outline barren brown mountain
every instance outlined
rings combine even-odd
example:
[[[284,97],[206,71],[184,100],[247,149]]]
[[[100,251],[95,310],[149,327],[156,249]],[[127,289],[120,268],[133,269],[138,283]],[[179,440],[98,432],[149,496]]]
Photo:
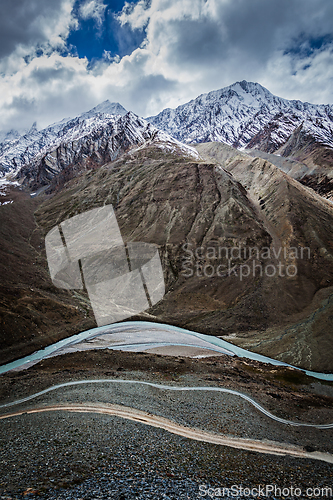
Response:
[[[166,294],[162,301],[136,319],[142,319],[169,323],[216,336],[227,336],[229,341],[258,352],[314,371],[331,371],[333,367],[332,311],[333,257],[333,205],[288,176],[268,161],[243,154],[221,144],[211,143],[197,147],[203,159],[197,161],[183,155],[181,150],[164,151],[152,143],[146,147],[128,152],[117,160],[92,171],[85,172],[48,194],[44,194],[34,200],[26,199],[1,208],[9,223],[17,219],[16,238],[17,255],[11,256],[11,249],[3,247],[4,259],[11,259],[11,268],[20,272],[7,275],[2,301],[4,361],[32,352],[36,348],[94,325],[86,294],[73,291],[65,292],[54,288],[48,274],[42,238],[53,226],[67,218],[103,204],[113,204],[124,241],[143,241],[158,244],[165,274]],[[286,266],[296,266],[298,274],[286,276]],[[268,276],[274,268],[279,269],[284,276]],[[25,213],[25,218],[15,215],[20,205]],[[39,270],[31,279],[32,264]],[[256,249],[249,255],[243,252],[248,248]],[[6,301],[9,292],[14,296],[12,301]],[[264,271],[271,265],[269,274]]]

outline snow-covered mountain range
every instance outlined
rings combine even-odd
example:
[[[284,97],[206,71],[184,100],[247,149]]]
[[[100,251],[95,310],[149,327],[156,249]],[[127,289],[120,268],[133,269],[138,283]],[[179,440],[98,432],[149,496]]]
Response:
[[[40,186],[48,183],[51,179],[70,166],[77,171],[88,167],[94,167],[116,159],[120,155],[132,147],[138,147],[153,140],[159,147],[179,151],[183,154],[199,158],[198,153],[192,148],[181,143],[164,132],[157,129],[145,120],[131,112],[127,112],[120,104],[107,101],[82,114],[74,119],[65,119],[38,132],[35,124],[28,133],[13,140],[1,143],[2,154],[0,160],[2,175],[10,174],[11,179],[15,178],[23,180],[31,185]]]
[[[253,147],[270,152],[274,152],[285,143],[293,132],[300,127],[322,144],[329,147],[333,147],[333,105],[315,105],[295,100],[287,100],[273,95],[268,90],[257,83],[242,81],[222,89],[204,94],[189,102],[174,109],[166,109],[157,115],[146,119],[150,122],[184,143],[223,142],[236,148]]]
[[[71,135],[76,138],[83,132],[88,132],[89,126],[94,128],[93,120],[88,120],[95,117],[99,125],[110,115],[124,115],[128,112],[119,103],[112,103],[107,100],[91,110],[80,115],[74,118],[66,118],[43,129],[38,131],[35,122],[29,131],[21,136],[17,131],[12,130],[2,137],[2,141],[0,144],[0,176],[10,172],[13,176],[17,174],[21,167],[30,163],[37,154],[42,154],[43,150],[51,150],[56,148],[63,142],[68,141]]]
[[[44,185],[61,171],[94,167],[115,159],[130,148],[141,146],[153,139],[160,147],[173,148],[197,159],[197,152],[185,144],[218,141],[240,149],[246,148],[269,153],[289,157],[302,163],[295,178],[323,193],[331,193],[333,186],[333,105],[318,105],[288,100],[275,96],[259,84],[243,81],[225,88],[205,94],[175,109],[166,109],[157,115],[144,120],[116,103],[106,101],[75,118],[67,118],[38,131],[35,123],[23,136],[14,130],[0,137],[0,179],[8,175],[14,179],[38,185]]]

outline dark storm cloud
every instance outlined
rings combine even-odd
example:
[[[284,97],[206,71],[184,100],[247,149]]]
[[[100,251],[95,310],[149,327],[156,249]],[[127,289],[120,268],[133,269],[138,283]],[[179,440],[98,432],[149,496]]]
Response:
[[[209,65],[216,56],[223,57],[227,49],[224,38],[223,29],[218,21],[209,19],[201,20],[177,20],[172,23],[172,27],[173,35],[170,41],[170,58],[181,63],[190,64],[198,64]]]
[[[301,32],[311,37],[315,34],[326,34],[332,32],[333,3],[327,0],[273,0],[269,1],[257,0],[248,1],[244,0],[237,0],[220,9],[220,14],[228,30],[228,38],[231,45],[241,47],[250,54],[257,53],[267,58],[274,49],[284,47],[290,43],[291,39]]]
[[[163,107],[163,94],[175,94],[179,91],[178,82],[167,79],[160,75],[149,75],[144,77],[143,77],[138,81],[133,81],[133,84],[129,92],[126,109],[135,109],[136,113],[146,117],[147,105],[152,105],[155,107]],[[138,96],[140,97],[138,101]]]
[[[323,46],[319,41],[324,40],[327,44],[332,42],[333,29],[332,25],[333,13],[333,3],[326,0],[311,1],[307,0],[234,0],[230,2],[220,2],[216,11],[216,15],[197,19],[188,17],[171,21],[167,27],[169,35],[170,52],[169,57],[183,64],[200,64],[207,66],[215,62],[240,54],[244,60],[248,59],[263,64],[267,62],[276,50],[290,51],[297,55],[297,45],[303,43],[304,47],[311,46],[311,54]],[[163,37],[163,32],[158,35]]]
[[[2,0],[0,10],[0,58],[7,56],[14,52],[18,45],[29,46],[34,46],[48,42],[48,37],[46,27],[46,23],[51,22],[59,13],[60,7],[63,2],[62,0]]]

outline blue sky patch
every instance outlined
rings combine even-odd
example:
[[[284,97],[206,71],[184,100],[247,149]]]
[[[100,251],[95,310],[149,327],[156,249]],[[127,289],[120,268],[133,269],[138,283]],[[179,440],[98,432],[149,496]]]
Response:
[[[298,38],[293,40],[292,45],[288,49],[284,51],[284,55],[290,54],[295,56],[299,58],[306,58],[311,56],[316,52],[324,49],[328,46],[333,44],[333,37],[330,33],[324,36],[316,37],[310,37],[302,33]]]
[[[141,44],[145,37],[145,30],[133,30],[127,25],[121,26],[115,17],[115,14],[120,12],[125,4],[125,0],[114,0],[112,1],[103,1],[106,6],[103,20],[99,25],[94,18],[81,19],[79,9],[83,1],[75,2],[74,11],[79,20],[79,28],[71,32],[67,39],[67,43],[70,48],[71,52],[81,58],[86,57],[91,63],[102,58],[105,50],[112,56],[118,56],[122,57],[131,53]]]

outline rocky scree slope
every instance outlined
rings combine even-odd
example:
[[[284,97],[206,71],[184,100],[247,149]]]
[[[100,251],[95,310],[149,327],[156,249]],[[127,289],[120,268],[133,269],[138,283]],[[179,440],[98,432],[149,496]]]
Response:
[[[202,156],[223,166],[245,187],[248,196],[256,207],[258,216],[271,238],[271,253],[279,256],[275,263],[293,264],[297,265],[297,275],[293,278],[274,278],[267,281],[264,288],[267,300],[262,311],[272,319],[274,310],[288,319],[284,327],[278,326],[271,320],[267,323],[267,327],[251,331],[239,332],[230,340],[238,345],[295,364],[302,359],[306,361],[306,366],[329,366],[326,350],[332,355],[332,335],[333,291],[332,270],[333,260],[332,227],[333,205],[290,177],[268,161],[260,158],[255,158],[220,143],[208,143],[195,146]],[[297,256],[293,256],[294,250],[302,247],[310,249],[302,257],[299,251]]]

